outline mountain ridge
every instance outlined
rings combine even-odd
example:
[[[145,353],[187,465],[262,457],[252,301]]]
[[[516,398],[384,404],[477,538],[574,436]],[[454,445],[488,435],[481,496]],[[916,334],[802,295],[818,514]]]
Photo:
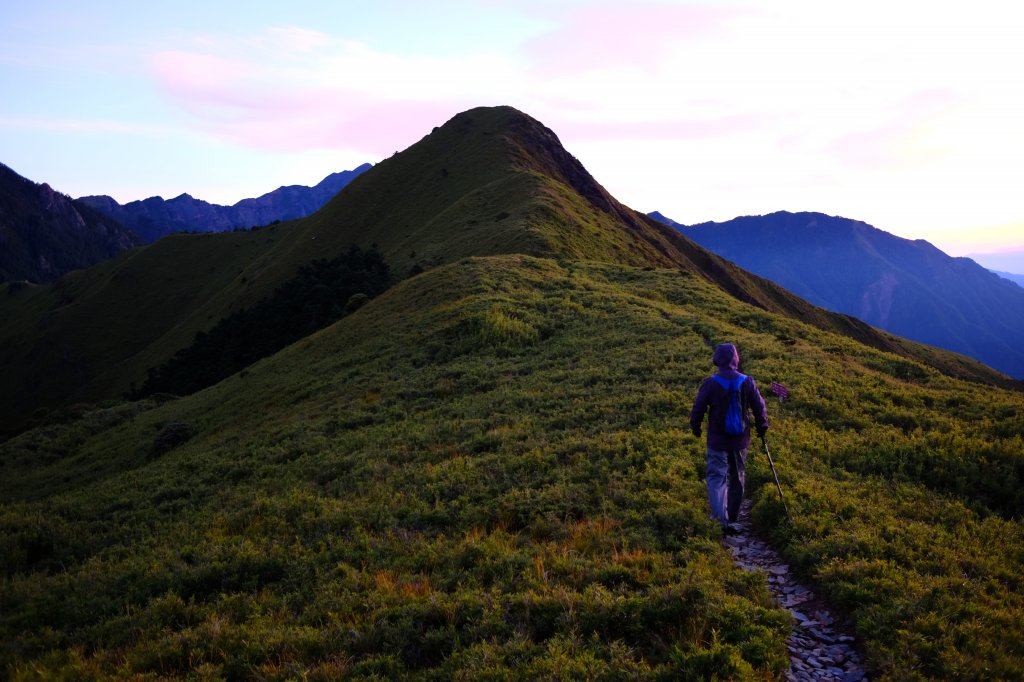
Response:
[[[1017,284],[1020,286],[1024,287],[1024,274],[1019,274],[986,268],[991,272],[995,273],[1001,277]]]
[[[22,280],[38,283],[51,282],[67,272],[92,266],[119,253],[143,245],[142,240],[133,232],[117,221],[55,190],[45,183],[36,183],[20,175],[5,165],[0,164],[0,273],[0,282]]]
[[[149,244],[173,232],[218,232],[266,225],[276,221],[291,220],[307,216],[319,209],[332,197],[360,174],[373,166],[365,162],[357,168],[330,174],[314,186],[292,185],[283,186],[254,198],[245,198],[229,206],[210,203],[185,192],[168,200],[158,196],[121,204],[107,195],[92,195],[80,197],[79,201],[118,220],[135,230]]]
[[[361,174],[312,216],[252,231],[173,235],[109,263],[62,278],[53,285],[0,297],[0,315],[18,322],[0,331],[0,353],[6,368],[0,380],[0,430],[13,430],[35,411],[114,398],[132,391],[158,366],[230,314],[257,304],[308,263],[340,254],[352,246],[377,247],[396,276],[403,277],[464,258],[517,253],[540,257],[679,269],[700,276],[737,299],[844,334],[879,349],[924,361],[952,375],[1009,386],[1008,378],[969,359],[942,353],[879,331],[851,317],[828,312],[702,248],[673,229],[620,204],[606,192],[543,124],[509,106],[472,109],[457,115],[412,146]]]
[[[1024,291],[967,258],[952,258],[924,240],[905,240],[861,221],[811,212],[781,212],[758,216],[743,216],[730,221],[683,226],[671,220],[670,225],[720,255],[777,283],[816,305],[857,317],[867,323],[905,338],[963,353],[1018,378],[1024,376]]]
[[[972,252],[966,256],[988,269],[1024,275],[1024,246],[1017,246],[994,252]]]

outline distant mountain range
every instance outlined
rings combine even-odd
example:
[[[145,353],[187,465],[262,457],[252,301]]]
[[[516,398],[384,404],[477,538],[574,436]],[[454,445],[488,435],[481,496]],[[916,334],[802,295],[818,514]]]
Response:
[[[221,232],[235,229],[266,225],[274,222],[305,217],[317,211],[350,182],[373,165],[366,163],[354,169],[331,174],[314,187],[297,185],[285,186],[256,198],[244,199],[231,206],[213,204],[193,197],[186,193],[167,201],[158,196],[121,205],[111,197],[104,195],[80,197],[79,201],[119,221],[132,229],[149,244],[174,232]]]
[[[1017,248],[994,252],[982,252],[967,254],[967,256],[984,267],[998,273],[1015,273],[1015,276],[1024,277],[1024,248]]]
[[[295,185],[282,187],[254,199],[244,199],[231,206],[215,205],[184,194],[170,200],[155,197],[122,205],[109,196],[86,196],[76,200],[54,190],[48,184],[37,184],[0,163],[0,281],[49,282],[72,270],[89,267],[129,249],[149,243],[174,232],[220,232],[263,225],[305,217],[317,211],[350,182],[373,165],[366,163],[354,169],[332,174],[313,187]]]
[[[767,278],[811,302],[834,311],[845,313],[900,336],[968,355],[1017,378],[1024,377],[1024,289],[968,259],[950,257],[926,241],[900,238],[859,221],[816,213],[780,212],[762,216],[747,216],[724,222],[684,226],[654,211],[650,216],[674,227],[694,241],[750,271]]]
[[[142,239],[115,220],[86,205],[54,190],[48,184],[38,184],[21,176],[7,166],[0,164],[0,281],[50,282],[68,271],[92,266],[125,250],[142,245]]]
[[[1019,286],[1024,287],[1024,275],[1020,274],[1016,274],[997,270],[989,270],[992,272],[1002,277],[1018,284]]]

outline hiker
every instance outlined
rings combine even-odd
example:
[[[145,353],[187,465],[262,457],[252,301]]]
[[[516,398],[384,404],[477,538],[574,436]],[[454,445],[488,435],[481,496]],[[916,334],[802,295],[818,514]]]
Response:
[[[737,347],[729,342],[715,347],[712,362],[718,369],[717,374],[703,380],[696,396],[690,416],[690,425],[694,436],[701,437],[704,414],[708,412],[706,477],[712,517],[720,523],[727,534],[737,533],[740,527],[736,523],[744,493],[746,456],[750,441],[750,423],[748,412],[753,411],[755,428],[758,436],[763,438],[768,428],[766,405],[753,378],[739,373],[740,360]],[[730,387],[739,411],[734,408],[730,416]]]

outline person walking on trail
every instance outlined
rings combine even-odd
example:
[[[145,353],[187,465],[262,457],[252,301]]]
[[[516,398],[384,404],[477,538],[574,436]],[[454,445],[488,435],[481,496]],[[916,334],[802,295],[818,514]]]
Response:
[[[739,372],[740,362],[738,350],[734,344],[726,343],[716,346],[711,360],[718,369],[716,374],[704,380],[699,389],[690,414],[690,426],[694,435],[700,438],[705,414],[708,414],[707,437],[707,466],[706,477],[712,517],[720,523],[727,535],[740,530],[736,523],[745,488],[745,465],[751,430],[749,412],[753,413],[755,431],[762,439],[769,427],[765,402],[753,378]]]

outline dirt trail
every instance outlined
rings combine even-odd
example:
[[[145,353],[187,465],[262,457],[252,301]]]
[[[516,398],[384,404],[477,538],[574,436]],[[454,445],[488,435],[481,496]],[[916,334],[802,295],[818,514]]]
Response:
[[[791,574],[788,566],[771,547],[753,535],[749,520],[750,500],[744,500],[738,523],[741,531],[734,535],[726,536],[725,542],[740,568],[750,571],[762,570],[767,574],[768,586],[778,604],[791,612],[795,622],[794,631],[787,643],[790,654],[791,665],[784,678],[793,681],[818,681],[861,682],[867,680],[866,672],[853,646],[854,638],[842,630],[837,617],[813,591],[797,582]]]

